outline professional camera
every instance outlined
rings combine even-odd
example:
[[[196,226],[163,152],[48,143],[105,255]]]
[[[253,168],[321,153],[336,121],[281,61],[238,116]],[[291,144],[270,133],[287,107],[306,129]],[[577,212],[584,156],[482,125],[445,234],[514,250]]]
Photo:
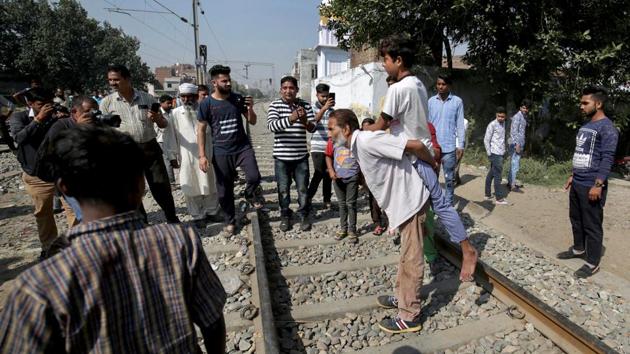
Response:
[[[121,120],[120,115],[112,114],[104,114],[99,110],[93,110],[89,113],[91,113],[91,118],[93,122],[99,125],[108,126],[118,128],[121,124]]]

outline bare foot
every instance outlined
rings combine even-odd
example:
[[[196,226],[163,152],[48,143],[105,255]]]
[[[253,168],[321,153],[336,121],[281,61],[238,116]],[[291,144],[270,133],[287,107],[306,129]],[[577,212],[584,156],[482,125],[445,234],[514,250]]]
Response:
[[[478,258],[478,254],[476,250],[470,243],[468,240],[465,240],[460,243],[462,250],[462,265],[460,275],[460,281],[465,282],[470,282],[474,280],[473,276]]]

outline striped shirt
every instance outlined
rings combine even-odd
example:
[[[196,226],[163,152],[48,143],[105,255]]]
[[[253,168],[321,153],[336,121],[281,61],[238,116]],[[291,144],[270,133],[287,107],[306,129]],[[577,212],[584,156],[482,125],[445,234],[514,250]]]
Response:
[[[325,153],[328,141],[328,120],[330,115],[334,110],[333,108],[329,108],[323,115],[321,120],[315,124],[315,131],[312,136],[310,142],[311,152]],[[322,105],[318,102],[314,102],[316,103],[312,106],[315,117],[321,109]]]
[[[303,158],[308,154],[307,141],[306,137],[307,127],[299,121],[292,123],[289,118],[293,111],[292,107],[281,99],[277,99],[270,104],[268,111],[267,126],[269,130],[275,134],[273,153],[273,157],[282,160],[299,160]],[[304,100],[298,99],[298,105],[303,105],[306,111],[308,121],[315,123],[315,118],[310,104]]]
[[[117,91],[103,98],[100,104],[100,110],[105,114],[118,114],[121,118],[120,130],[128,134],[138,143],[145,143],[157,137],[157,135],[154,129],[154,124],[148,117],[148,112],[152,104],[157,102],[152,96],[145,92],[134,89],[134,93],[132,101],[128,103]]]
[[[201,241],[193,228],[179,224],[147,226],[138,212],[130,212],[75,226],[68,234],[70,245],[60,253],[26,270],[16,279],[0,318],[0,353],[164,353],[195,353],[200,352],[193,323],[205,328],[221,318],[226,295],[218,278],[211,268],[203,250]]]

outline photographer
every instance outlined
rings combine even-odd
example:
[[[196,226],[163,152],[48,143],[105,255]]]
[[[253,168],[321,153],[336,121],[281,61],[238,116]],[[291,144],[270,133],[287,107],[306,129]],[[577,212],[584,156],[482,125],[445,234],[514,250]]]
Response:
[[[167,222],[172,223],[179,222],[176,211],[168,175],[163,159],[163,153],[156,139],[157,135],[153,125],[157,125],[160,128],[166,128],[169,124],[160,111],[159,103],[148,93],[134,89],[131,82],[131,74],[126,66],[118,65],[113,65],[108,68],[107,74],[108,82],[114,92],[103,99],[100,104],[100,109],[103,114],[120,114],[121,122],[119,130],[128,134],[139,144],[144,154],[143,160],[145,176],[154,199],[158,203],[165,214]],[[146,214],[141,204],[141,213]]]
[[[55,193],[55,187],[53,183],[43,181],[35,175],[37,160],[37,152],[48,131],[58,118],[67,116],[65,112],[54,105],[52,93],[38,87],[28,91],[27,98],[31,106],[31,110],[13,113],[10,119],[11,133],[17,144],[17,157],[23,170],[22,179],[26,190],[33,200],[35,210],[34,214],[36,219],[39,238],[42,245],[42,251],[40,258],[44,257],[49,246],[58,235],[53,212],[53,200]],[[66,205],[65,210],[69,220],[73,220],[74,216],[70,207]]]
[[[66,234],[70,245],[46,261],[27,269],[14,281],[3,310],[0,314],[0,353],[118,353],[141,352],[201,353],[194,324],[199,327],[207,353],[225,353],[225,323],[222,310],[226,299],[225,291],[207,259],[200,239],[193,227],[177,224],[148,226],[138,211],[144,192],[144,153],[130,136],[110,128],[89,124],[79,124],[76,128],[62,130],[51,142],[51,163],[57,185],[62,192],[77,199],[84,213],[84,221]]]

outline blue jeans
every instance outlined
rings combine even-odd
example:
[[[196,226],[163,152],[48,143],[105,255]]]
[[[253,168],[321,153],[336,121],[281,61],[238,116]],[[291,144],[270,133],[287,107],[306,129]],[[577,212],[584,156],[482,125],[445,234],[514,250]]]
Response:
[[[75,214],[76,218],[79,223],[82,222],[82,214],[81,210],[80,205],[77,200],[73,197],[63,195],[63,197]]]
[[[293,179],[295,180],[298,194],[298,202],[299,208],[297,212],[302,217],[308,216],[308,195],[307,191],[309,182],[309,173],[308,154],[303,159],[297,160],[284,160],[274,159],[275,176],[277,181],[278,197],[282,217],[288,217],[291,215],[290,204],[290,187]]]
[[[491,165],[486,177],[485,186],[485,197],[491,197],[491,188],[492,182],[494,179],[495,194],[495,198],[498,200],[503,198],[501,191],[502,169],[503,167],[503,155],[492,154],[488,157]]]
[[[453,205],[455,182],[455,178],[454,174],[457,163],[456,155],[456,151],[451,151],[453,152],[443,153],[441,159],[444,173],[445,183],[445,198],[449,205]]]
[[[516,152],[515,145],[516,144],[510,144],[509,149],[509,151],[511,155],[511,160],[510,169],[508,175],[508,184],[511,188],[516,182],[516,177],[519,170],[520,164],[521,154]]]
[[[447,201],[446,196],[442,191],[437,175],[430,165],[423,161],[418,160],[413,164],[428,189],[434,213],[438,216],[442,224],[449,234],[451,242],[459,243],[467,237],[465,228],[455,208]]]

